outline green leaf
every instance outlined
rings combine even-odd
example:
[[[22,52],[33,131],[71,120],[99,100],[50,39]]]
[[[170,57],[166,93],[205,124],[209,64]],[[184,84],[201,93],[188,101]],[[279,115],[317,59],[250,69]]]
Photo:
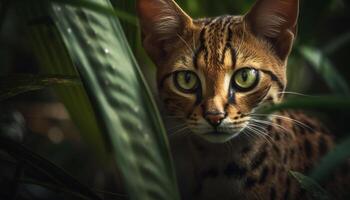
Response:
[[[0,132],[0,149],[5,150],[9,154],[15,158],[21,161],[25,162],[26,165],[29,165],[37,169],[47,176],[53,181],[61,187],[66,188],[90,199],[98,200],[102,199],[86,186],[82,184],[77,180],[62,169],[57,166],[39,155],[36,154],[22,145],[9,139],[4,136],[5,132]]]
[[[67,76],[57,75],[59,76],[51,75],[44,76],[40,75],[17,75],[13,76],[0,77],[0,101],[14,96],[19,94],[31,91],[38,90],[48,87],[58,85],[65,85],[69,86],[76,85],[81,85],[80,81],[77,77],[71,76]]]
[[[279,104],[273,105],[268,107],[262,108],[257,112],[259,112],[267,114],[282,110],[291,109],[314,109],[321,110],[319,109],[327,110],[331,110],[350,111],[350,97],[330,96],[321,96],[319,97],[299,97],[289,98],[283,102]]]
[[[26,33],[23,37],[25,37],[39,64],[39,74],[55,74],[56,76],[69,77],[78,77],[80,81],[80,76],[74,65],[74,62],[69,54],[60,34],[55,24],[50,16],[49,10],[47,8],[48,1],[37,1],[34,3],[27,1],[22,1],[17,7],[17,12],[27,24]],[[92,108],[92,106],[83,84],[77,85],[53,85],[52,87],[54,91],[65,106],[70,116],[81,133],[82,138],[89,146],[95,154],[98,158],[100,162],[108,160],[108,153],[110,150],[110,143],[107,137],[101,130],[97,121],[97,117]]]
[[[102,14],[115,16],[122,20],[124,20],[129,23],[135,26],[138,26],[137,19],[136,17],[124,11],[120,10],[116,8],[107,7],[95,2],[83,0],[44,0],[47,1],[56,2],[62,4],[75,6],[93,10],[94,12],[98,12]]]
[[[322,188],[317,182],[310,178],[298,172],[290,171],[290,175],[294,177],[300,184],[302,188],[306,190],[311,197],[316,200],[330,200],[334,198],[331,198],[327,191]]]
[[[69,194],[77,198],[82,199],[89,199],[88,197],[81,195],[81,194],[74,191],[69,190],[69,189],[58,186],[51,183],[48,183],[30,179],[25,178],[27,179],[19,179],[20,183],[24,184],[40,186],[41,187],[57,192],[61,192]],[[92,190],[96,193],[103,195],[106,200],[107,196],[109,200],[122,200],[127,199],[127,196],[125,195],[120,194],[116,193],[102,191],[96,190]]]
[[[350,94],[350,90],[346,82],[336,69],[331,62],[321,51],[311,47],[307,46],[303,46],[298,49],[300,54],[304,57],[304,59],[308,61],[311,65],[323,78],[332,91],[339,94],[348,95]]]
[[[102,14],[89,9],[53,3],[48,3],[48,7],[42,6],[41,9],[48,9],[49,17],[39,17],[35,22],[47,21],[46,26],[42,28],[51,32],[50,39],[37,38],[37,44],[41,42],[47,45],[39,45],[42,50],[43,56],[49,50],[53,42],[60,48],[55,48],[55,55],[59,53],[60,57],[51,56],[46,62],[51,64],[57,61],[66,60],[69,66],[74,63],[75,68],[70,68],[79,74],[96,117],[101,132],[110,143],[117,164],[124,177],[125,186],[131,199],[158,200],[166,199],[173,200],[179,199],[179,195],[166,135],[158,112],[155,105],[154,101],[127,43],[118,19],[109,15]],[[87,2],[93,2],[105,7],[111,8],[110,2],[106,0],[96,0]],[[57,70],[62,69],[65,65],[56,64]],[[71,107],[75,112],[81,114],[75,109],[80,106],[76,104],[76,108]],[[64,45],[62,46],[58,38],[62,38]],[[53,65],[43,65],[51,68]],[[34,26],[34,31],[38,28]]]
[[[327,44],[323,49],[324,54],[328,55],[333,53],[339,50],[344,46],[349,44],[350,40],[350,32],[347,32],[337,37]]]
[[[339,144],[331,151],[321,160],[319,165],[312,171],[310,177],[318,181],[319,182],[321,182],[327,179],[332,173],[338,167],[346,161],[350,156],[350,136],[343,141]]]

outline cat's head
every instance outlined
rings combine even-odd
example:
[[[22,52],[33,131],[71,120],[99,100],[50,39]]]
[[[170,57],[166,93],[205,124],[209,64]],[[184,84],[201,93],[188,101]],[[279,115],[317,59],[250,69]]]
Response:
[[[187,128],[191,130],[191,134],[197,135],[211,142],[219,143],[225,142],[238,135],[244,129],[255,128],[247,125],[251,122],[254,110],[260,105],[265,102],[277,103],[281,101],[283,91],[286,85],[286,64],[296,33],[296,27],[298,15],[298,0],[258,0],[249,12],[242,16],[224,16],[213,18],[193,20],[172,0],[138,0],[137,6],[142,32],[143,45],[149,55],[156,64],[159,93],[163,101],[168,114],[184,122]]]

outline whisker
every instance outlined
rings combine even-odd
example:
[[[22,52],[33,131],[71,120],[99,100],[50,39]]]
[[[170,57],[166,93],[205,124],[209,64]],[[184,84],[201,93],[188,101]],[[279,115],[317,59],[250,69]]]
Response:
[[[243,129],[242,132],[242,134],[244,134],[251,138],[254,138],[254,134],[253,137],[249,131],[246,131],[246,129]]]
[[[193,45],[193,49],[196,49],[196,43],[195,38],[195,34],[193,34],[192,37]]]
[[[258,130],[260,134],[262,134],[272,140],[270,141],[273,141],[273,139],[268,133],[266,129],[260,125],[258,124],[253,123],[249,124],[252,125],[250,126]]]
[[[252,135],[261,137],[265,139],[267,138],[265,138],[261,135],[257,133],[256,134],[255,128],[254,130],[251,126],[247,125],[249,126],[246,126],[246,129],[250,131],[248,132],[252,134]]]
[[[188,132],[184,131],[188,129],[188,127],[184,127],[172,133],[169,133],[170,138],[171,137],[178,136],[182,136],[188,134]]]
[[[238,47],[236,51],[236,54],[238,54],[238,51],[239,53],[243,45],[245,36],[245,30],[246,26],[245,28],[245,23],[243,23],[243,32],[241,40]]]
[[[314,131],[314,129],[302,122],[285,116],[283,116],[272,114],[251,114],[249,115],[256,116],[263,116],[267,117],[270,116],[282,119],[282,120],[286,120],[291,121],[298,125],[302,127],[307,128],[310,130]]]
[[[174,116],[168,115],[170,116],[165,116],[163,117],[170,118],[181,119],[185,117],[181,116]]]
[[[252,133],[257,134],[255,135],[259,136],[264,139],[269,143],[271,143],[270,139],[269,141],[268,138],[266,136],[266,134],[265,134],[255,127],[252,126],[252,124],[250,124],[246,126],[248,129],[252,131]]]
[[[190,46],[183,38],[183,37],[178,34],[177,35],[179,38],[186,46],[192,53],[192,55],[195,55],[194,51]]]
[[[309,95],[301,93],[289,91],[285,91],[281,92],[277,92],[280,94],[289,94],[301,96],[308,97],[319,97],[321,96],[313,95]]]
[[[184,123],[180,124],[178,124],[168,128],[167,130],[170,132],[177,129],[181,128],[186,127],[186,124]]]
[[[252,121],[258,123],[266,125],[270,125],[279,129],[283,130],[285,134],[286,133],[290,133],[291,132],[284,127],[276,123],[274,123],[270,121],[260,120],[252,118],[251,119]]]
[[[268,138],[271,139],[270,142],[274,142],[274,140],[268,133],[266,129],[260,126],[258,125],[260,124],[256,124],[252,123],[251,126],[255,127],[257,130],[261,130],[259,132]]]

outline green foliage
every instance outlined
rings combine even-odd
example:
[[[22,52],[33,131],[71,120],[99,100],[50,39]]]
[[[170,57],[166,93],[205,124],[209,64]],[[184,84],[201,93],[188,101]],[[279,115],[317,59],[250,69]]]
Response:
[[[320,96],[318,97],[304,97],[290,98],[282,102],[282,103],[263,108],[258,112],[266,113],[264,114],[269,113],[269,114],[277,111],[289,109],[309,109],[318,110],[322,109],[323,111],[328,110],[350,111],[350,98],[348,97],[334,96]]]
[[[117,8],[112,8],[104,6],[96,2],[83,0],[41,0],[44,1],[49,1],[67,5],[76,6],[84,8],[93,10],[95,12],[108,15],[115,16],[122,20],[126,21],[126,22],[131,24],[135,26],[137,26],[137,21],[136,17],[124,11]]]
[[[292,175],[300,184],[303,189],[305,189],[312,198],[312,199],[319,200],[329,200],[333,199],[328,193],[328,192],[323,189],[317,182],[310,178],[298,172],[296,172],[290,171],[290,175]]]
[[[77,77],[65,76],[48,76],[30,75],[26,75],[21,75],[3,77],[0,77],[0,101],[1,101],[26,92],[38,90],[48,87],[58,85],[67,85],[65,86],[81,85],[80,81]]]
[[[350,91],[348,86],[346,82],[332,64],[330,60],[323,55],[321,51],[311,47],[306,46],[302,46],[298,49],[302,57],[311,64],[311,65],[324,79],[328,85],[332,90],[333,91],[339,94],[349,95]],[[334,48],[336,47],[331,47]]]
[[[48,161],[42,157],[32,152],[20,144],[15,142],[10,139],[3,137],[5,133],[0,131],[0,146],[2,150],[4,150],[12,156],[25,164],[30,166],[38,170],[45,175],[51,179],[51,181],[59,187],[63,188],[69,191],[74,192],[85,198],[83,199],[88,199],[101,200],[101,198],[97,195],[91,189],[86,186],[82,184],[74,178],[69,175],[62,169],[61,169],[52,163]]]
[[[61,35],[54,22],[50,16],[50,12],[47,8],[47,1],[38,1],[35,3],[25,1],[18,6],[18,13],[22,13],[22,18],[28,25],[26,36],[31,49],[34,53],[39,63],[39,67],[41,76],[63,76],[80,77],[80,75],[76,69],[74,62],[68,52]],[[109,144],[106,139],[97,122],[97,117],[93,111],[91,103],[83,85],[73,85],[69,86],[65,85],[54,85],[52,88],[66,107],[71,117],[82,133],[84,139],[101,159],[102,161],[107,159],[107,148]]]
[[[330,43],[324,46],[323,49],[324,54],[329,55],[336,52],[337,51],[341,49],[347,45],[349,45],[350,41],[350,32],[347,32],[337,37],[330,42],[328,42]]]
[[[323,182],[325,180],[330,177],[331,173],[336,171],[336,169],[344,163],[350,156],[350,137],[348,137],[337,146],[331,151],[323,158],[318,166],[314,169],[310,175],[310,177],[319,182]]]
[[[54,21],[58,22],[58,27],[69,53],[74,60],[90,99],[94,103],[93,108],[98,116],[98,122],[103,131],[109,138],[119,167],[124,176],[124,180],[130,199],[178,199],[177,187],[166,140],[166,136],[158,113],[148,88],[127,44],[121,26],[116,18],[103,15],[81,8],[77,8],[56,5],[52,7]],[[109,1],[99,0],[100,5],[110,6]]]

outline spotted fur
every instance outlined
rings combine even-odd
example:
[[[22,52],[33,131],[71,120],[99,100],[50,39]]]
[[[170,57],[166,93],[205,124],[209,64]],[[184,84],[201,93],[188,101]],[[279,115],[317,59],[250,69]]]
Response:
[[[167,113],[169,132],[183,199],[219,200],[232,199],[301,199],[305,195],[296,182],[288,173],[290,170],[307,173],[333,145],[333,139],[317,121],[299,112],[287,112],[266,116],[259,115],[256,111],[261,106],[280,103],[283,99],[283,92],[287,84],[286,73],[286,64],[296,33],[296,25],[298,14],[298,0],[258,0],[249,12],[242,16],[224,16],[193,20],[172,0],[137,0],[144,47],[157,66],[157,78],[159,93]],[[232,78],[236,71],[248,67],[258,71],[258,82],[253,89],[241,91],[232,86]],[[196,74],[200,86],[194,93],[186,93],[179,90],[174,82],[175,73],[186,70]],[[217,122],[214,126],[212,121]]]

